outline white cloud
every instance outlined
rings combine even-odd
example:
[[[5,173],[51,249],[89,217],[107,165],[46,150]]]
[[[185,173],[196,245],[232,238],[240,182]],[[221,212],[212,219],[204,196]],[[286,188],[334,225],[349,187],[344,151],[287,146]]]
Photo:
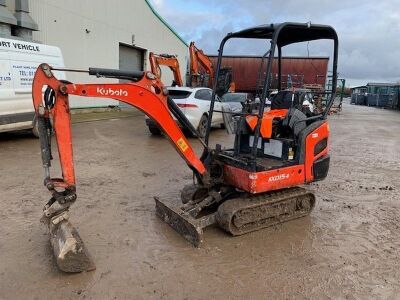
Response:
[[[160,9],[163,8],[164,4],[164,0],[151,0],[152,3],[156,9]]]

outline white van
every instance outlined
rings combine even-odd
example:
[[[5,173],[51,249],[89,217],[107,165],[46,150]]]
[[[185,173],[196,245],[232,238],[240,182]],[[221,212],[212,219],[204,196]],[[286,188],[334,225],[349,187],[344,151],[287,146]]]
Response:
[[[55,67],[64,67],[63,57],[61,51],[58,47],[50,46],[21,40],[0,38],[0,132],[33,128],[35,132],[34,110],[32,100],[32,83],[34,74],[39,64],[46,63]],[[55,72],[56,77],[60,79],[66,78],[64,72]]]

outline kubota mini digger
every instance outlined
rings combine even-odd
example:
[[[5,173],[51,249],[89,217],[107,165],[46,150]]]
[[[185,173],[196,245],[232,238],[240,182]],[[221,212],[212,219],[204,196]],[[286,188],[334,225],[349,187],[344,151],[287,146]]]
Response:
[[[135,106],[155,120],[194,174],[194,184],[183,187],[181,196],[182,204],[173,207],[170,199],[156,198],[156,214],[197,247],[203,241],[203,228],[214,223],[233,235],[239,235],[308,215],[314,206],[315,200],[314,194],[299,186],[308,183],[324,179],[327,175],[329,164],[328,146],[329,130],[327,115],[334,99],[337,75],[338,39],[335,31],[331,26],[297,23],[283,23],[259,26],[228,34],[220,44],[216,78],[219,73],[225,43],[231,39],[266,39],[271,41],[266,68],[260,107],[257,113],[245,109],[240,113],[236,112],[235,140],[233,146],[225,148],[218,144],[214,147],[209,146],[210,123],[214,111],[216,80],[214,84],[214,94],[210,105],[208,129],[204,140],[199,139],[204,147],[202,155],[198,157],[171,115],[196,136],[196,131],[168,95],[168,91],[153,73],[92,68],[87,71],[90,75],[111,78],[132,80],[130,83],[94,84],[78,84],[57,80],[52,71],[57,70],[44,63],[37,68],[33,83],[33,100],[39,124],[41,150],[45,175],[44,183],[53,196],[44,208],[44,216],[49,225],[52,244],[60,269],[69,272],[77,272],[94,267],[77,232],[68,220],[67,212],[77,197],[72,151],[72,139],[68,95],[87,97],[109,97]],[[277,49],[279,79],[282,72],[281,64],[282,47],[299,42],[305,42],[320,39],[333,40],[333,71],[330,100],[322,113],[306,116],[301,110],[301,104],[295,103],[288,107],[276,105],[269,112],[263,112],[271,81],[271,66]],[[51,178],[49,168],[52,157],[50,143],[51,131],[55,132],[63,178]]]

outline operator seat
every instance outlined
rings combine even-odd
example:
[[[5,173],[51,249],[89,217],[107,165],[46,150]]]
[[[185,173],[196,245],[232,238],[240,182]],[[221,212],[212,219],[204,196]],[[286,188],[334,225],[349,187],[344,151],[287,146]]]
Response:
[[[286,116],[282,121],[282,126],[290,128],[295,138],[297,138],[302,130],[306,128],[307,124],[306,123],[307,116],[301,111],[294,107],[291,107],[288,112]]]

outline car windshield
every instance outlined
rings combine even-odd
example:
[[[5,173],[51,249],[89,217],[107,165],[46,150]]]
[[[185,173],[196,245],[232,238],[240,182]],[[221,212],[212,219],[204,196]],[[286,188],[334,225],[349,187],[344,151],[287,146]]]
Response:
[[[169,96],[174,99],[183,99],[188,98],[191,94],[192,93],[191,91],[181,90],[169,90]]]
[[[222,96],[222,102],[245,102],[247,97],[246,98],[246,94],[234,93],[227,93]]]

